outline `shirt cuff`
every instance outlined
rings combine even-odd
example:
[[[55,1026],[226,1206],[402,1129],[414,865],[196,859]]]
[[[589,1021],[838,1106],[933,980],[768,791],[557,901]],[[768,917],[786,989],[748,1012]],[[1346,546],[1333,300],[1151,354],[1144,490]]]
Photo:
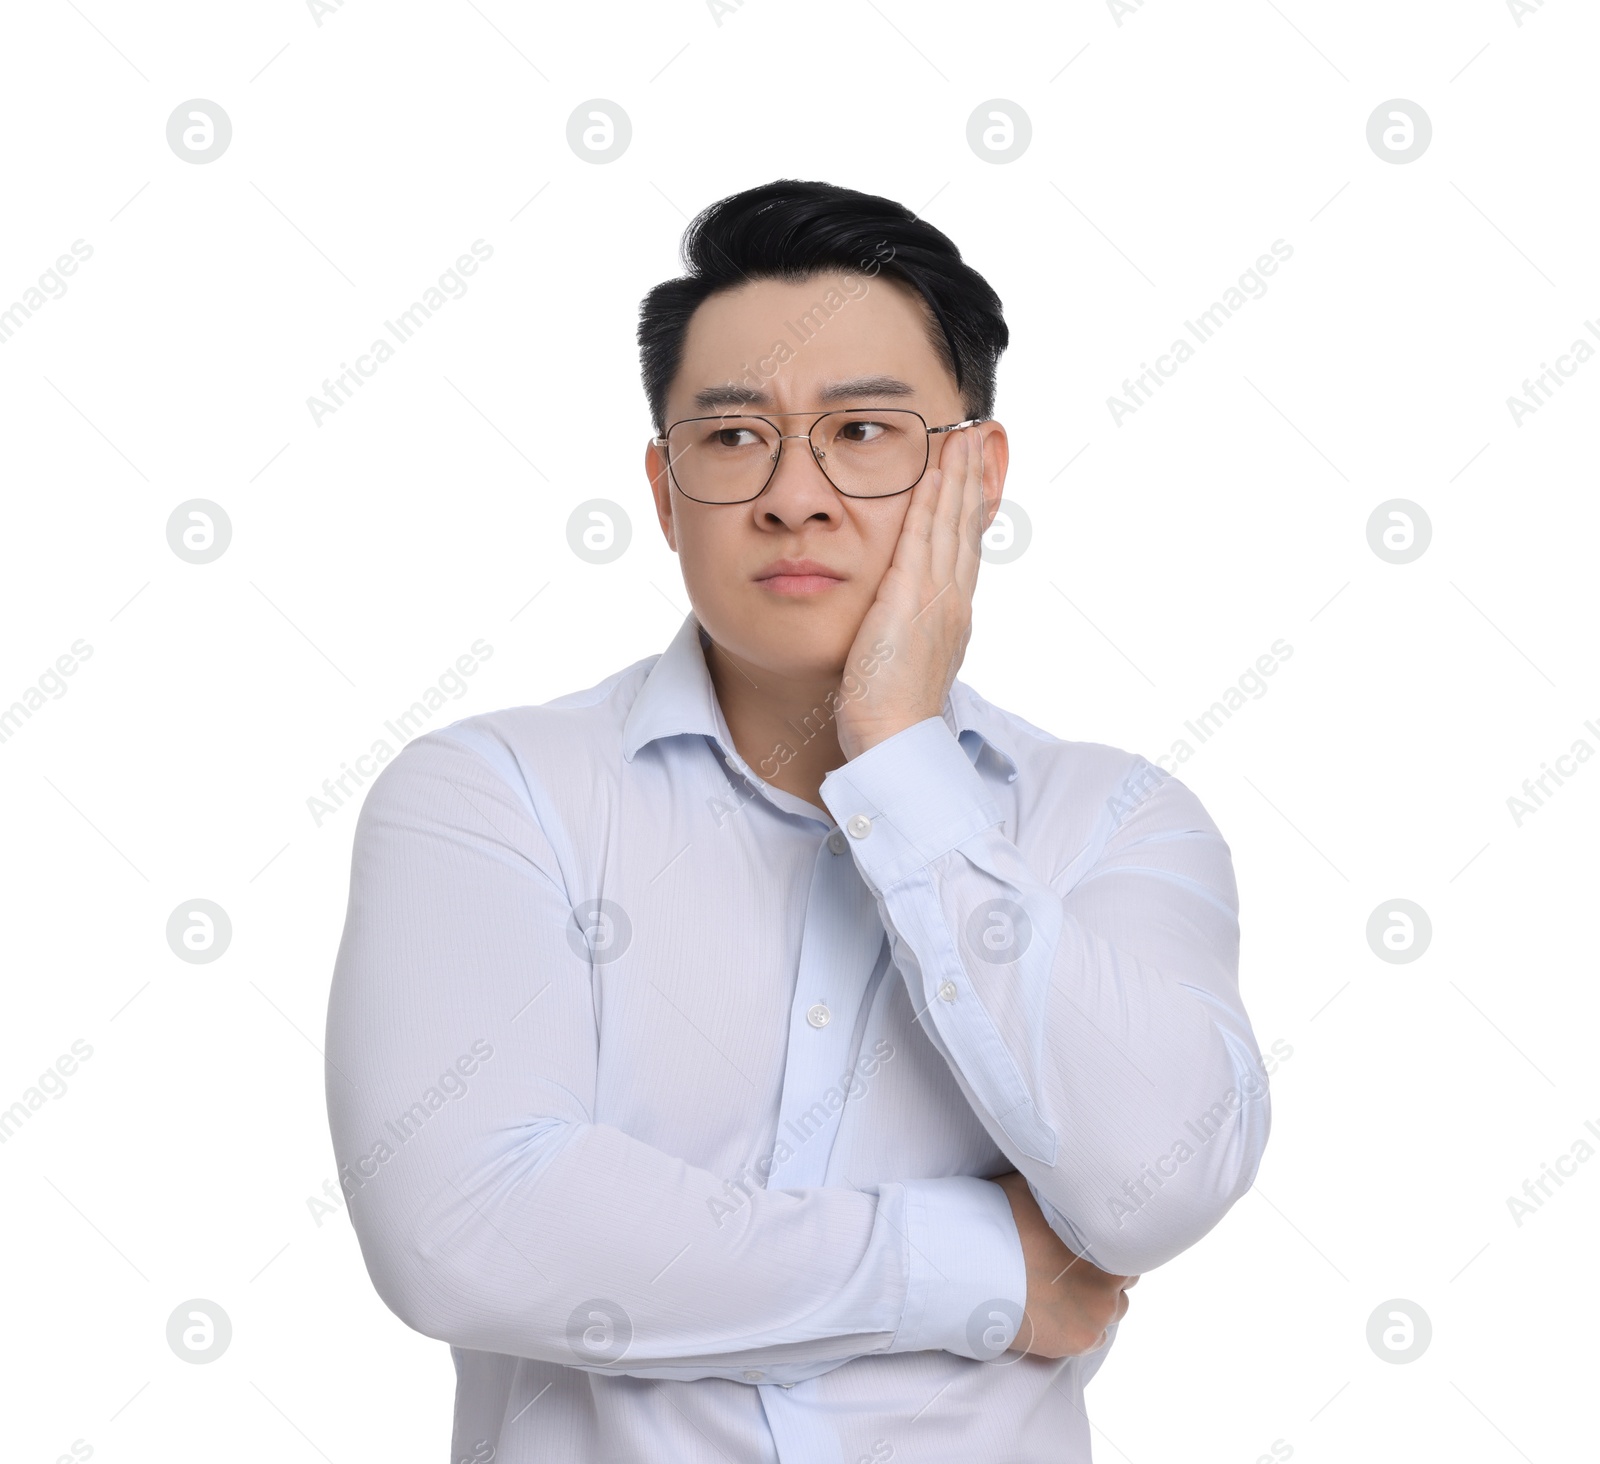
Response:
[[[992,1361],[1008,1348],[1021,1325],[1026,1299],[1026,1265],[1009,1200],[1000,1185],[970,1175],[902,1182],[910,1257],[906,1307],[891,1352],[939,1349],[976,1360]]]
[[[874,895],[893,886],[977,833],[1003,821],[1004,815],[967,753],[942,717],[930,717],[898,732],[828,773],[821,784],[820,797],[841,828],[851,837],[858,869]]]

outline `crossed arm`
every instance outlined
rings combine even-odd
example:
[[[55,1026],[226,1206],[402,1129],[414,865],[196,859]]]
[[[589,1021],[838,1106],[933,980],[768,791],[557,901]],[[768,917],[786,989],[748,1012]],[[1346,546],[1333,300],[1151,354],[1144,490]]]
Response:
[[[1017,1170],[999,1180],[1012,1205],[1029,1270],[1026,1324],[1013,1347],[1052,1357],[1092,1350],[1127,1309],[1126,1287],[1203,1237],[1252,1182],[1271,1126],[1260,1053],[1237,990],[1238,904],[1228,847],[1190,789],[1140,758],[1090,745],[1082,764],[1101,769],[1032,814],[1045,829],[1072,825],[1065,799],[1090,797],[1101,811],[1092,836],[1070,856],[1044,837],[1025,854],[1003,829],[1000,809],[943,718],[928,718],[868,748],[823,779],[821,797],[840,824],[861,831],[854,848],[921,1022],[974,1111]]]
[[[1232,1114],[1205,1149],[1119,1221],[1106,1203],[1121,1183],[1256,1051],[1231,986],[1234,931],[1225,850],[1182,785],[1166,783],[1120,826],[1064,901],[977,808],[978,826],[935,854],[954,826],[932,840],[864,755],[829,776],[846,818],[866,810],[888,859],[856,848],[927,1030],[978,1114],[1020,1173],[997,1184],[963,1175],[852,1189],[759,1190],[721,1227],[707,1221],[721,1178],[592,1119],[597,1049],[588,964],[566,942],[570,910],[554,852],[526,795],[461,731],[415,739],[372,785],[358,821],[348,915],[335,973],[327,1033],[329,1119],[352,1220],[378,1293],[412,1327],[460,1346],[639,1376],[799,1382],[862,1355],[932,1349],[985,1357],[969,1323],[996,1296],[1027,1300],[1029,1329],[1014,1343],[1054,1357],[1087,1349],[1126,1304],[1123,1282],[1198,1240],[1249,1182],[1265,1133],[1264,1104]],[[1006,890],[1033,927],[1028,949],[1013,966],[987,964],[960,943],[969,910]],[[875,766],[928,769],[951,751],[977,776],[942,722],[910,728]],[[470,1087],[469,1102],[449,1101],[446,1073]],[[954,1004],[935,994],[944,979],[967,984]]]

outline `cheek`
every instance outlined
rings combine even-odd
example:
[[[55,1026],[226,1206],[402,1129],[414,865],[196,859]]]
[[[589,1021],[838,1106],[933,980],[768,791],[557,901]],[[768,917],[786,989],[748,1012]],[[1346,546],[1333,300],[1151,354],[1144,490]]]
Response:
[[[735,537],[708,523],[692,512],[687,513],[680,507],[677,512],[676,533],[680,569],[685,582],[696,595],[710,599],[727,596],[734,591],[734,567],[742,562]]]
[[[910,504],[911,493],[898,496],[863,515],[858,522],[862,546],[861,563],[861,577],[872,581],[874,587],[892,562]]]

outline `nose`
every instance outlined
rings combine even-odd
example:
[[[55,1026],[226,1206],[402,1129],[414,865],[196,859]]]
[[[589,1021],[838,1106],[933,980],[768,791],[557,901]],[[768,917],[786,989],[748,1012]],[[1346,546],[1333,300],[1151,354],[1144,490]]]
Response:
[[[839,496],[823,472],[812,450],[807,433],[781,435],[775,449],[779,455],[776,470],[766,489],[755,502],[760,511],[791,526],[818,516],[828,520],[839,512]],[[794,442],[795,446],[785,448],[784,443]]]

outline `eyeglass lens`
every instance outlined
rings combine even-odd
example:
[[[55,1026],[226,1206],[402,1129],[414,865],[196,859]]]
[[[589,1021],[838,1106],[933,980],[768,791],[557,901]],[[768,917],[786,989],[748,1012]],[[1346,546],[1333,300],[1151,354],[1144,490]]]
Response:
[[[921,417],[913,412],[887,409],[855,409],[825,414],[810,431],[825,476],[844,494],[863,497],[887,496],[910,489],[920,477],[928,458],[928,435]],[[680,491],[698,501],[722,503],[741,502],[757,496],[770,478],[780,445],[778,428],[762,418],[729,415],[677,423],[669,431],[667,448],[672,471]]]

